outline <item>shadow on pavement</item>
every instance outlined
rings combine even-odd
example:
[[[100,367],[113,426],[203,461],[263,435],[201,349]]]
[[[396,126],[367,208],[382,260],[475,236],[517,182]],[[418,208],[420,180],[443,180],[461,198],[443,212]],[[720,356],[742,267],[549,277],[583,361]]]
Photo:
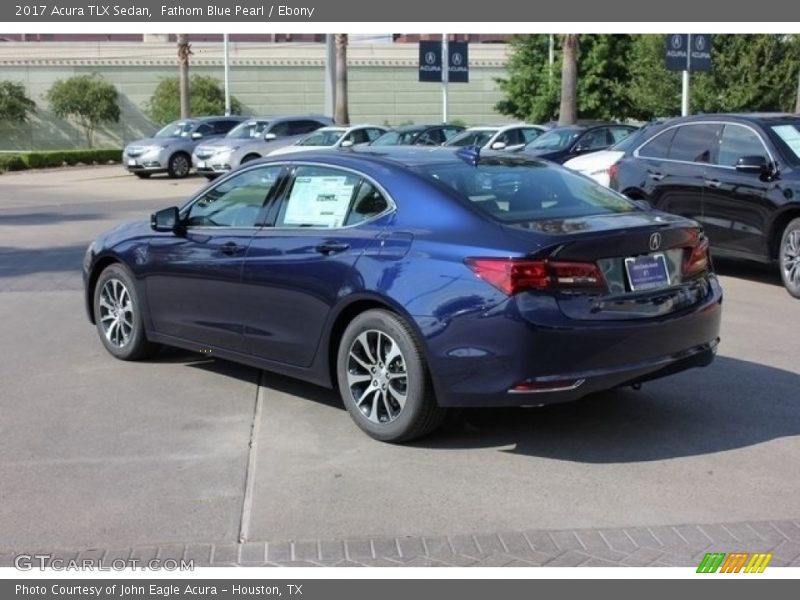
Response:
[[[33,212],[29,213],[9,214],[0,214],[0,225],[20,226],[35,225],[33,226],[51,225],[61,223],[80,221],[90,221],[101,220],[109,216],[99,213]]]
[[[434,450],[471,449],[510,446],[502,451],[520,455],[586,463],[623,463],[651,461],[708,454],[746,447],[780,438],[800,435],[800,374],[726,357],[718,357],[712,366],[646,384],[639,392],[626,388],[593,395],[576,402],[533,408],[464,409],[455,411],[440,430],[411,445]],[[260,380],[267,388],[341,410],[341,418],[348,418],[337,392],[264,371]],[[180,363],[248,381],[256,381],[254,369],[180,350],[164,349],[153,361]],[[319,418],[331,418],[327,412]]]
[[[84,254],[88,245],[88,241],[86,244],[35,248],[28,248],[0,246],[0,278],[34,274],[39,273],[49,273],[73,271],[80,274]]]

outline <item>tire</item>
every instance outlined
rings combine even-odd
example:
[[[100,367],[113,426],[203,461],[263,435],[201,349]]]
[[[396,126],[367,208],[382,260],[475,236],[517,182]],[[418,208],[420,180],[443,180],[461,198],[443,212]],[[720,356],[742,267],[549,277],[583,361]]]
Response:
[[[421,345],[407,323],[397,315],[388,310],[368,310],[354,318],[343,334],[337,353],[337,381],[342,399],[352,418],[361,429],[376,440],[395,443],[408,442],[430,433],[442,424],[447,412],[437,404]],[[389,364],[384,360],[389,356]]]
[[[191,157],[187,154],[183,152],[175,152],[170,158],[168,162],[168,174],[170,178],[185,178],[189,173],[191,169]]]
[[[782,280],[785,288],[789,294],[795,298],[800,299],[800,218],[796,218],[788,223],[782,235],[779,249],[778,258]]]
[[[142,179],[146,179],[150,178],[151,174],[152,173],[144,172],[135,172],[137,173],[133,173],[139,178]]]
[[[107,267],[99,276],[95,286],[93,302],[96,327],[101,340],[107,351],[115,357],[122,360],[140,360],[153,355],[159,346],[148,341],[144,330],[142,308],[133,278],[125,267],[119,264],[114,264]]]
[[[261,156],[254,154],[250,154],[245,156],[244,156],[240,162],[240,164],[244,164],[260,158],[261,158]]]

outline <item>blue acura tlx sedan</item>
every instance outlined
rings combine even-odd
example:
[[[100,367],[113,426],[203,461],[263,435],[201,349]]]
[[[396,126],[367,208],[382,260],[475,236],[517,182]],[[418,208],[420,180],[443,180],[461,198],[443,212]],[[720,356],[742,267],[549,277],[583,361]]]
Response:
[[[92,242],[83,261],[87,312],[108,352],[122,360],[146,359],[162,344],[195,350],[338,389],[351,417],[370,437],[389,442],[410,441],[436,429],[449,407],[535,405],[574,400],[590,393],[653,379],[712,362],[719,339],[722,291],[712,269],[707,240],[696,222],[637,204],[579,174],[547,162],[517,154],[482,156],[473,148],[380,147],[357,150],[289,154],[250,163],[196,193],[182,206],[157,211],[148,222],[125,223]]]

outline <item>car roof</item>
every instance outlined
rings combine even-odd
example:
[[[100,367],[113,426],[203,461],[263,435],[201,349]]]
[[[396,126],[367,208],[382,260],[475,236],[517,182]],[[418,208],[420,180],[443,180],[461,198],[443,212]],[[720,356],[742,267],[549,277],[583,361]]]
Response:
[[[784,122],[795,122],[800,120],[800,115],[791,113],[771,112],[755,112],[751,113],[705,113],[693,115],[685,117],[676,117],[668,121],[669,124],[679,124],[684,122],[703,121],[716,119],[766,124]]]
[[[238,115],[221,115],[219,116],[209,116],[195,117],[184,119],[177,119],[177,121],[185,121],[204,122],[223,119],[230,120],[239,120],[244,121],[250,119],[250,117]]]

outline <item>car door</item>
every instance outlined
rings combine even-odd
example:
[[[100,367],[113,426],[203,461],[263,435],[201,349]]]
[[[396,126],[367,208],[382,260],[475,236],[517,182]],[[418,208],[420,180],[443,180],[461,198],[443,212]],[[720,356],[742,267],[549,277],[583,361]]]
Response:
[[[608,127],[599,127],[585,131],[573,144],[566,157],[559,161],[563,163],[572,158],[581,155],[602,150],[610,146],[613,141]]]
[[[501,133],[492,144],[492,148],[494,149],[496,144],[501,143],[505,145],[499,146],[495,149],[501,149],[514,151],[520,149],[526,144],[520,128],[510,128]]]
[[[649,163],[646,168],[646,188],[649,192],[651,203],[661,210],[688,217],[699,221],[703,221],[703,194],[705,186],[705,175],[708,165],[716,159],[718,136],[721,125],[713,123],[689,123],[663,133],[638,151],[640,158],[646,156],[648,146],[662,142],[661,136],[672,136],[667,150],[666,157]]]
[[[282,200],[270,218],[274,225],[265,227],[256,234],[248,250],[243,271],[242,307],[247,352],[262,358],[305,368],[311,364],[331,309],[342,295],[363,288],[363,282],[353,266],[366,249],[377,245],[377,237],[383,229],[383,219],[376,218],[391,211],[392,204],[378,185],[357,173],[327,166],[301,165],[296,168]]]
[[[737,171],[736,166],[739,159],[746,156],[762,156],[768,165],[774,162],[760,135],[751,127],[734,123],[725,123],[719,139],[718,157],[713,165],[709,165],[706,171],[703,201],[703,223],[712,246],[722,250],[759,255],[765,252],[771,212],[767,194],[774,183],[763,174]]]
[[[280,166],[260,166],[245,170],[229,177],[205,190],[181,212],[182,227],[179,232],[156,237],[150,243],[145,259],[147,264],[146,291],[154,330],[160,334],[231,350],[241,350],[243,331],[239,298],[242,268],[246,251],[258,227],[266,199],[275,191],[281,172]]]

